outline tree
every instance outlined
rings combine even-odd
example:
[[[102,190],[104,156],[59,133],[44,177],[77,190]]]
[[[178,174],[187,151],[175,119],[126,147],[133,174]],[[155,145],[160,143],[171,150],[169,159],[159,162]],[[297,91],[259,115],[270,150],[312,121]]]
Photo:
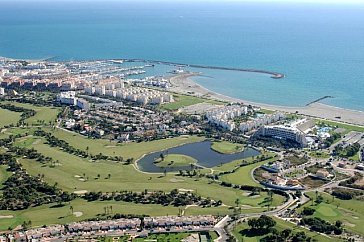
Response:
[[[309,216],[314,214],[315,213],[315,209],[308,207],[304,207],[303,211],[302,212],[303,215]]]
[[[74,209],[72,205],[70,207],[71,214],[75,213],[74,212]]]
[[[239,207],[240,201],[240,199],[238,197],[235,201],[236,208],[237,207]]]

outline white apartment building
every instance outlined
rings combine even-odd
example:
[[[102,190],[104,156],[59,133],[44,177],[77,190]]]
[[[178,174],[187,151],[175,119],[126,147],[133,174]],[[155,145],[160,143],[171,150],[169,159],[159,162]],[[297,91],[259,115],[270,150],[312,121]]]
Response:
[[[305,134],[300,130],[296,127],[291,125],[267,125],[262,127],[258,130],[256,134],[262,136],[272,137],[274,138],[286,140],[291,140],[296,142],[302,146],[302,147],[306,147],[307,146],[307,142]]]
[[[240,124],[239,128],[241,132],[245,133],[259,128],[260,127],[264,125],[266,125],[282,120],[286,118],[285,114],[278,112],[275,113],[267,115],[264,115],[258,118],[245,122]]]

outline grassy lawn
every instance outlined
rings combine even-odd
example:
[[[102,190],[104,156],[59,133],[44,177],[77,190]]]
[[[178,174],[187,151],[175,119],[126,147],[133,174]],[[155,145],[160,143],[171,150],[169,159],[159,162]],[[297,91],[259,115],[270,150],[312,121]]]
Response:
[[[172,167],[187,166],[191,164],[196,164],[197,162],[197,160],[189,156],[180,154],[168,154],[162,159],[160,158],[155,161],[155,164],[160,167]]]
[[[260,111],[261,113],[268,114],[273,114],[275,111],[274,110],[264,109],[261,108]]]
[[[324,193],[320,193],[321,196],[323,196],[324,200],[322,203],[318,204],[314,203],[313,207],[311,202],[309,202],[303,207],[310,207],[315,209],[316,211],[313,216],[318,217],[333,223],[338,220],[342,221],[344,226],[347,230],[355,232],[359,234],[364,235],[364,211],[363,209],[364,205],[364,201],[354,199],[350,200],[342,200],[337,198],[333,198],[330,194]],[[310,192],[306,194],[315,200],[315,192]]]
[[[345,133],[350,133],[348,132],[353,131],[364,132],[364,128],[363,126],[359,126],[347,124],[339,122],[325,120],[317,119],[317,123],[324,123],[330,126],[336,127],[338,128],[342,128],[346,130]]]
[[[79,134],[72,132],[65,131],[61,129],[57,129],[43,128],[47,132],[51,132],[54,136],[67,142],[72,146],[86,151],[87,147],[89,148],[89,153],[95,155],[101,153],[111,156],[121,156],[125,158],[131,158],[138,159],[143,155],[151,152],[158,151],[188,143],[192,143],[204,140],[206,138],[194,136],[182,136],[174,138],[145,142],[137,143],[133,142],[125,144],[118,143],[113,141],[109,141],[104,139],[94,139],[88,138]]]
[[[234,206],[235,200],[239,199],[243,208],[241,213],[260,212],[266,210],[265,199],[269,196],[263,192],[258,196],[249,196],[248,192],[242,190],[222,187],[206,178],[197,178],[181,177],[175,174],[169,173],[167,175],[143,173],[136,170],[133,166],[109,161],[102,161],[94,162],[65,152],[57,147],[51,147],[45,143],[45,138],[30,136],[17,139],[15,145],[29,148],[33,147],[39,152],[46,156],[52,157],[54,161],[58,161],[55,167],[28,159],[18,159],[30,175],[44,174],[45,181],[50,184],[57,183],[59,187],[69,192],[82,191],[98,191],[109,192],[127,190],[140,192],[145,190],[154,191],[162,190],[167,192],[173,189],[185,189],[190,190],[204,197],[222,201],[226,206],[208,208],[190,207],[184,212],[188,215],[209,214],[229,214],[233,212],[228,206]],[[50,208],[51,204],[20,211],[0,211],[0,214],[15,216],[12,218],[0,219],[0,228],[5,229],[10,226],[16,226],[26,220],[32,220],[33,225],[39,225],[55,223],[66,223],[91,218],[102,212],[105,206],[113,205],[113,212],[156,215],[178,214],[178,208],[169,206],[137,204],[111,201],[87,202],[80,199],[70,202],[74,209],[83,213],[82,217],[76,217],[70,214],[69,206],[58,208]],[[68,141],[77,148],[85,149],[88,145],[90,153],[105,150],[110,155],[120,155],[137,158],[146,153],[185,143],[199,141],[204,138],[189,136],[144,143],[133,143],[122,145],[104,140],[97,140],[89,139],[73,133],[58,130],[51,133],[60,138]],[[284,197],[275,195],[272,207],[284,202]],[[108,145],[114,145],[109,151]]]
[[[0,108],[0,128],[1,128],[8,125],[12,124],[16,125],[16,124],[20,119],[21,113],[15,112]]]
[[[138,238],[133,240],[133,242],[137,242],[152,241],[157,241],[157,242],[161,241],[179,242],[183,239],[187,238],[190,234],[191,233],[168,233],[164,234],[153,234],[145,238]]]
[[[243,196],[243,191],[230,188],[223,188],[219,185],[214,183],[210,184],[208,178],[194,178],[180,177],[172,173],[165,176],[158,174],[146,174],[138,171],[131,165],[124,165],[110,161],[94,162],[67,153],[55,147],[51,147],[44,143],[44,139],[36,139],[30,146],[46,156],[52,157],[55,161],[59,161],[59,165],[54,167],[31,160],[24,159],[20,160],[26,170],[33,175],[44,174],[46,181],[50,184],[58,183],[61,188],[72,192],[81,190],[110,192],[123,190],[142,191],[146,189],[153,191],[170,191],[173,189],[185,189],[192,190],[204,197],[209,197],[215,200],[222,200],[224,204],[232,206],[237,198],[242,199],[249,205],[259,206],[260,199],[251,198]],[[21,145],[28,142],[24,140],[20,140],[16,145]],[[110,173],[110,179],[107,178]],[[265,193],[262,197],[267,196]],[[100,178],[97,177],[100,173]]]
[[[5,169],[7,169],[7,166],[3,165],[0,165],[0,190],[3,186],[3,182],[7,180],[10,177],[11,173],[12,172],[9,172]],[[0,148],[0,153],[1,155],[2,151]],[[1,190],[0,193],[1,195]]]
[[[212,143],[211,148],[213,150],[220,153],[225,154],[231,154],[235,153],[240,152],[243,150],[244,146],[241,144],[233,143],[225,141],[216,141]]]
[[[315,239],[320,242],[341,241],[341,240],[335,238],[327,237],[298,226],[292,223],[282,220],[283,219],[274,218],[274,219],[277,223],[275,227],[278,231],[281,231],[285,229],[291,229],[293,234],[294,233],[301,232],[301,231],[305,232],[308,236]],[[249,227],[247,221],[239,224],[234,228],[233,233],[238,239],[239,241],[250,242],[259,242],[260,240],[261,239],[270,234],[260,235],[253,234],[249,231]]]
[[[112,207],[113,214],[118,213],[127,214],[157,216],[174,215],[178,215],[180,207],[165,206],[153,204],[139,204],[111,201],[100,201],[88,202],[82,199],[77,199],[69,203],[65,203],[63,207],[56,207],[55,204],[46,204],[38,207],[34,207],[26,210],[14,211],[4,211],[0,210],[0,214],[6,216],[14,216],[11,218],[6,218],[0,219],[0,231],[6,230],[9,226],[13,228],[25,221],[32,220],[32,226],[41,226],[45,224],[63,224],[95,218],[99,215],[104,213],[104,207]],[[210,208],[188,208],[185,215],[210,214],[217,215],[220,214],[227,214],[229,212],[227,207]],[[70,206],[74,207],[74,212],[81,212],[83,216],[77,217],[71,213]]]
[[[31,109],[37,112],[36,113],[35,115],[25,120],[25,122],[26,122],[30,124],[38,124],[43,121],[46,125],[47,124],[51,121],[55,121],[60,110],[60,108],[43,106],[37,106],[30,104],[25,103],[9,102],[3,102],[6,103],[11,104],[15,106],[22,107],[27,109]]]
[[[327,153],[322,151],[313,151],[315,152],[310,152],[309,155],[311,157],[321,159],[326,159],[330,157],[331,156]]]
[[[252,164],[245,166],[242,167],[233,173],[227,174],[220,177],[221,180],[227,182],[234,184],[242,185],[261,186],[260,184],[255,182],[251,177],[251,173],[253,169],[271,161],[277,160],[277,158],[275,157],[270,159]]]
[[[289,161],[290,161],[291,165],[296,166],[306,163],[309,160],[302,157],[294,156],[289,156],[284,158]]]
[[[165,104],[161,105],[161,108],[167,110],[177,110],[180,108],[196,104],[206,102],[204,103],[219,104],[224,104],[223,102],[201,98],[193,96],[178,94],[173,94],[175,102]]]

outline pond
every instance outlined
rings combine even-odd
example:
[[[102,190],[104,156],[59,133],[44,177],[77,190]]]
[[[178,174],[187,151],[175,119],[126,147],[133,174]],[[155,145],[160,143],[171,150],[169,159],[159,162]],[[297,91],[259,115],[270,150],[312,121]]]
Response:
[[[222,154],[215,151],[211,149],[212,141],[203,141],[194,143],[186,144],[161,151],[154,152],[146,155],[137,161],[137,165],[140,170],[145,172],[158,173],[162,173],[166,170],[168,172],[177,172],[180,170],[191,170],[191,166],[167,167],[159,167],[153,162],[157,159],[160,158],[160,154],[163,153],[164,155],[173,154],[180,154],[192,157],[198,161],[195,168],[199,166],[210,168],[222,164],[228,163],[235,160],[242,159],[253,156],[256,156],[260,154],[260,152],[256,150],[251,148],[247,148],[243,151],[232,154]]]

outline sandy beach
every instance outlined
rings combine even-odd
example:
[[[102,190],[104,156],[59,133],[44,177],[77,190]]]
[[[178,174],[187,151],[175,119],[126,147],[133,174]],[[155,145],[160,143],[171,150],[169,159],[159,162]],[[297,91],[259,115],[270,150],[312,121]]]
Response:
[[[308,106],[298,107],[290,107],[273,105],[258,103],[253,102],[236,98],[226,96],[212,91],[200,85],[193,81],[190,77],[198,75],[197,73],[183,73],[185,74],[180,74],[170,77],[169,79],[171,86],[170,90],[177,93],[186,94],[213,99],[224,101],[233,102],[241,102],[245,104],[250,105],[257,106],[265,109],[295,113],[301,114],[317,118],[357,125],[364,126],[364,112],[360,111],[352,110],[341,108],[331,106],[320,103],[314,103]]]

